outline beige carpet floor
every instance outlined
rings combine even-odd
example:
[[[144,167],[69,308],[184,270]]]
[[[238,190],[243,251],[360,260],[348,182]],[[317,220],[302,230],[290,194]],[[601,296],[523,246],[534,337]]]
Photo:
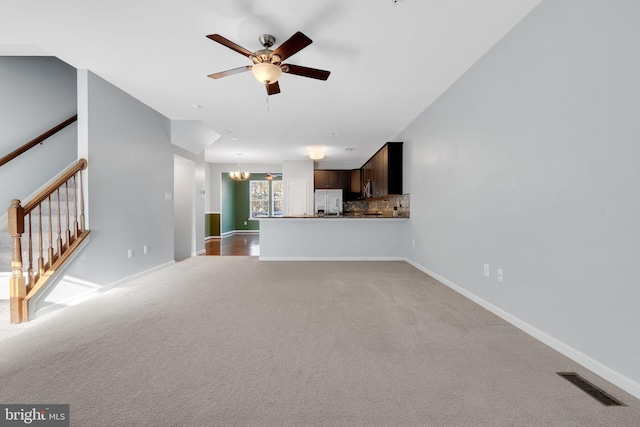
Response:
[[[79,305],[66,308],[26,324],[3,328],[0,343],[0,403],[70,403],[72,426],[612,426],[640,426],[640,402],[404,262],[261,262],[251,257],[196,257],[109,291]],[[557,371],[575,371],[629,406],[605,407],[558,375]]]

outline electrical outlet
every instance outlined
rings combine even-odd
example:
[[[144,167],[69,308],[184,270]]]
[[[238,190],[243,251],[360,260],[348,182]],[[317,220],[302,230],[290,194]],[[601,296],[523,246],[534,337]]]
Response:
[[[149,250],[148,245],[144,245],[143,249],[143,253],[146,254],[148,254]]]
[[[172,193],[165,193],[165,200],[172,200]]]
[[[412,240],[412,247],[415,247],[415,240]]]
[[[128,257],[129,259],[133,258],[134,254],[134,250],[132,249],[128,249]]]
[[[484,263],[484,276],[489,277],[490,275],[490,269],[489,264]]]
[[[500,268],[498,268],[497,273],[497,279],[499,282],[503,282],[503,270]]]
[[[247,221],[244,221],[244,225],[247,226],[248,222],[247,224]]]

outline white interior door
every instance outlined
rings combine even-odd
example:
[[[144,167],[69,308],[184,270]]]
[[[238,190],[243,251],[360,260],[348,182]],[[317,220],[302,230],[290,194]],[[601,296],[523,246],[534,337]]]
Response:
[[[284,195],[286,202],[286,216],[296,216],[308,214],[310,213],[308,209],[308,179],[288,179],[287,184],[286,191]]]

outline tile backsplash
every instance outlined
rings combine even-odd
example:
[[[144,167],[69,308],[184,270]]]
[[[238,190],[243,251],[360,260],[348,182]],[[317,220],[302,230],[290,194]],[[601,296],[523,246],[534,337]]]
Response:
[[[369,213],[376,212],[381,214],[384,216],[392,216],[393,214],[394,207],[396,207],[398,211],[398,216],[408,218],[410,215],[410,194],[404,194],[402,195],[390,195],[385,197],[345,202],[343,206],[345,212],[356,213]]]

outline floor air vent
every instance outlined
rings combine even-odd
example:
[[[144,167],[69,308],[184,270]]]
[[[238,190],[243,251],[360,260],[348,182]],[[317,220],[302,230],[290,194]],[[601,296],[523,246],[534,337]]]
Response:
[[[558,372],[557,374],[564,378],[582,390],[601,403],[606,406],[626,406],[621,402],[587,381],[574,372]]]

